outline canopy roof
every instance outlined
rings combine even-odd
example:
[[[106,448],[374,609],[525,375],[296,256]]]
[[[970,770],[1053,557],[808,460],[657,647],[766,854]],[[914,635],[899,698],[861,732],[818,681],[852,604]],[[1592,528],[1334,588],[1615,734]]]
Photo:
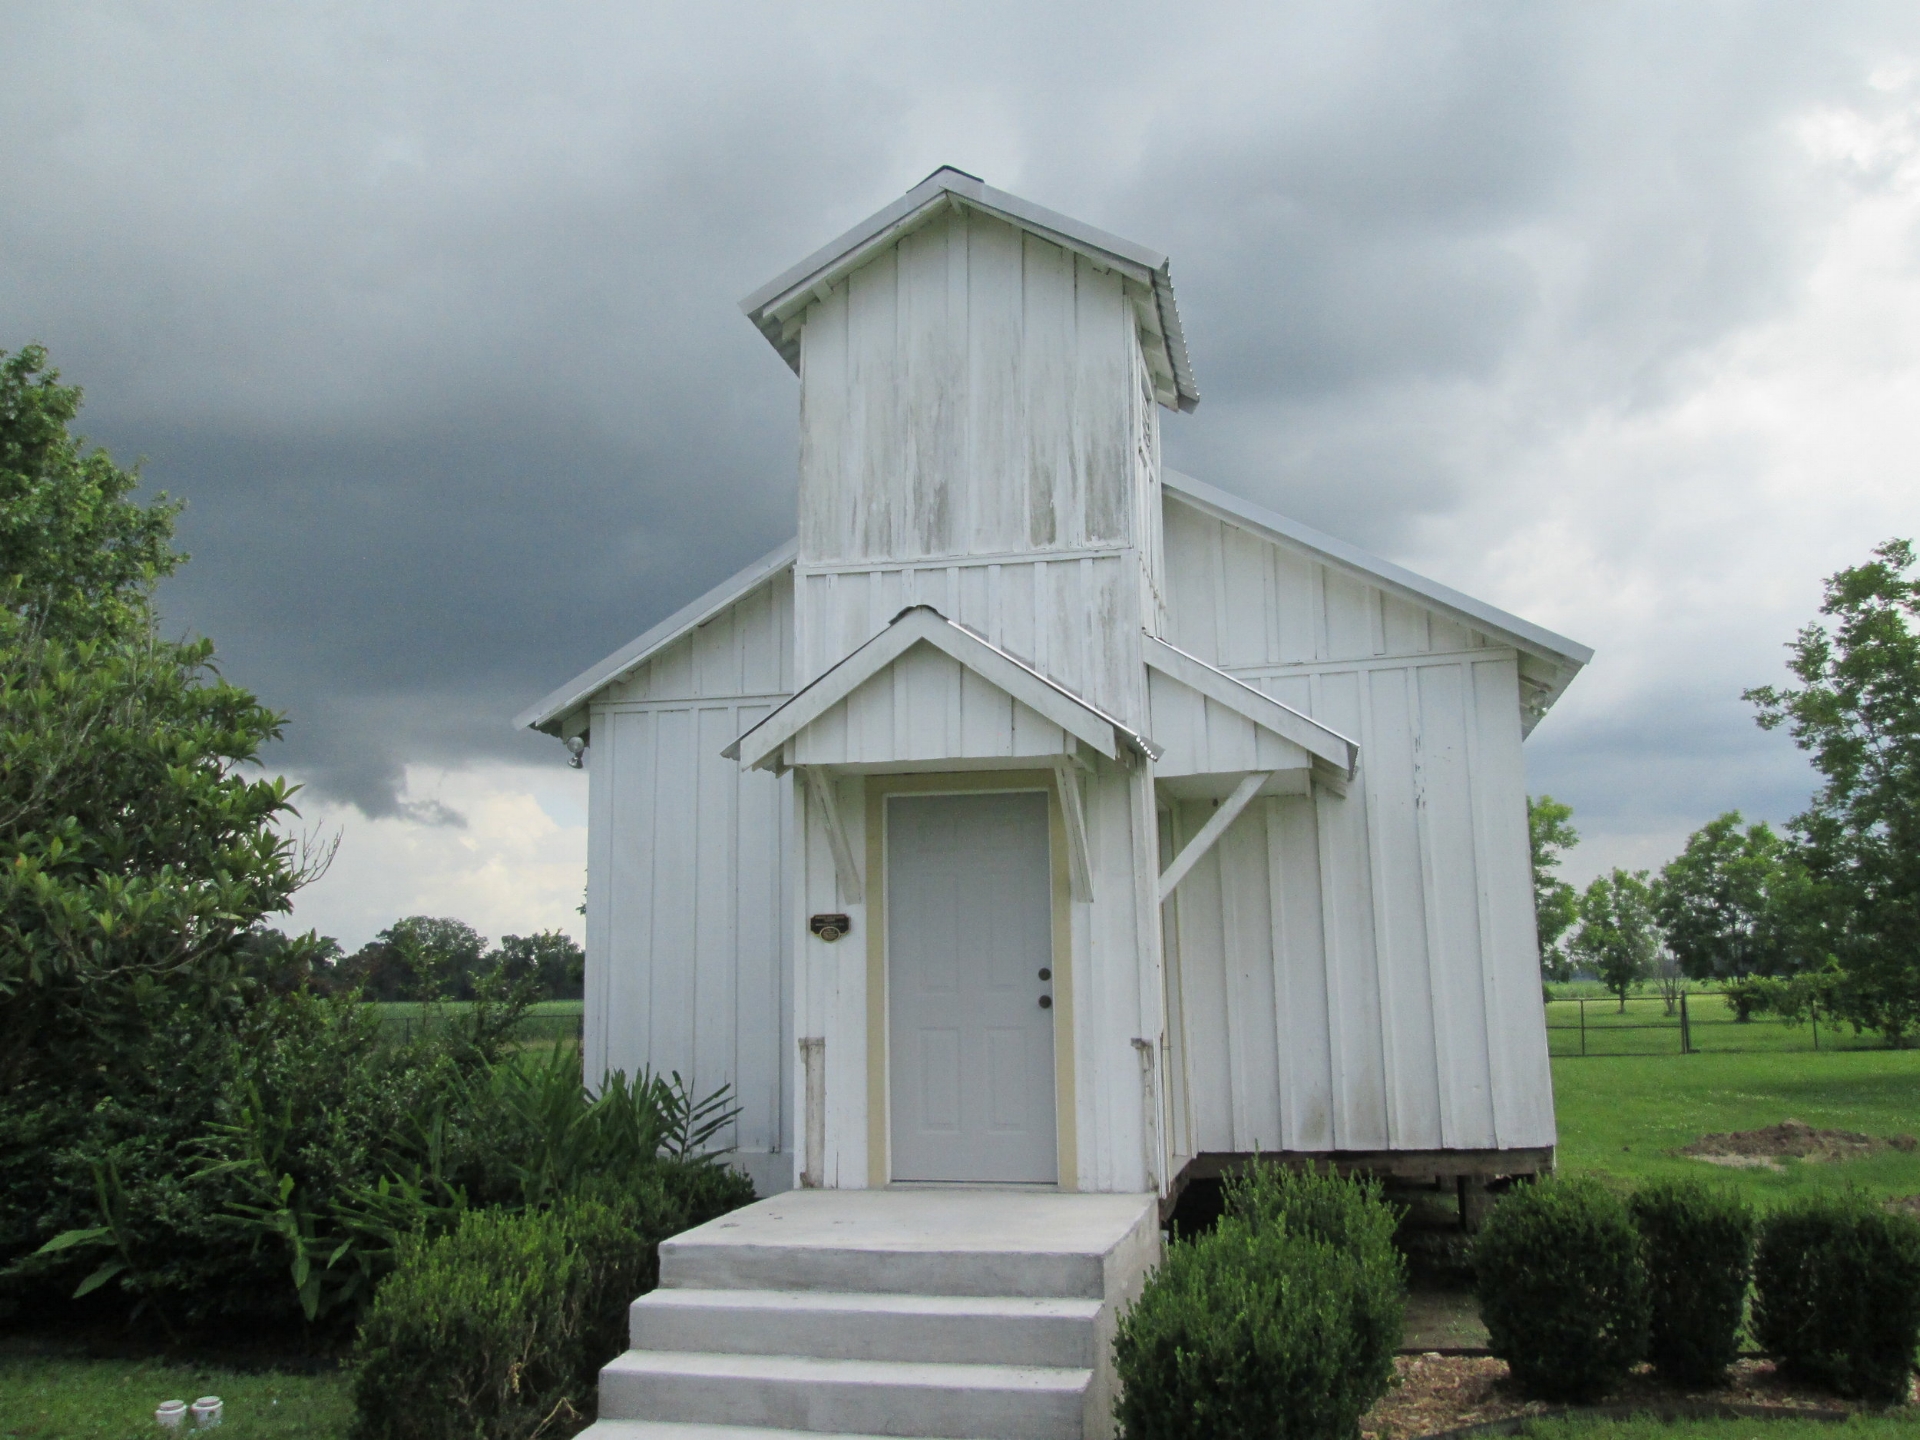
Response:
[[[916,645],[929,644],[1100,753],[1114,759],[1123,748],[1150,757],[1158,748],[1136,731],[924,603],[903,609],[883,630],[791,697],[721,752],[748,767],[777,767],[784,744]]]
[[[901,197],[744,298],[741,309],[797,373],[799,366],[799,323],[811,301],[825,297],[833,285],[903,236],[956,205],[977,210],[1081,255],[1134,281],[1151,296],[1142,339],[1160,353],[1148,361],[1171,379],[1170,390],[1159,398],[1171,407],[1191,412],[1199,400],[1173,295],[1167,256],[989,186],[976,177],[952,167],[942,167]]]

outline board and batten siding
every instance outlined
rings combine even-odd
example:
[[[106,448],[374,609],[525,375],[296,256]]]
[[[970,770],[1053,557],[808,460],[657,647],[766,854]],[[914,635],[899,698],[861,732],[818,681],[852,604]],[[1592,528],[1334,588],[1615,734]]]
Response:
[[[589,842],[586,1075],[678,1072],[697,1097],[729,1084],[742,1112],[726,1139],[763,1194],[792,1185],[787,1093],[791,1068],[791,868],[787,855],[793,804],[789,782],[723,758],[722,749],[781,703],[791,682],[791,579],[783,572],[649,661],[594,702],[589,777],[591,812],[610,821],[595,825]]]
[[[1359,740],[1363,762],[1349,793],[1264,799],[1239,818],[1175,893],[1170,929],[1187,1084],[1183,1137],[1194,1152],[1516,1148],[1553,1144],[1554,1132],[1531,898],[1516,656],[1491,648],[1483,653],[1314,666],[1311,675],[1240,675],[1263,691]],[[1204,824],[1210,807],[1190,802],[1173,806],[1171,842],[1177,846]]]
[[[907,606],[928,604],[1092,704],[1121,719],[1139,719],[1144,710],[1137,565],[1128,551],[978,560],[854,570],[803,571],[797,581],[801,656],[799,683],[806,684],[880,631]]]
[[[1168,583],[1166,639],[1223,669],[1377,656],[1454,652],[1487,647],[1489,638],[1455,620],[1396,596],[1304,551],[1276,544],[1168,498],[1163,514]]]
[[[1145,291],[1112,270],[996,218],[952,208],[882,251],[808,307],[801,334],[801,444],[797,580],[798,684],[806,684],[876,634],[906,606],[927,603],[1111,714],[1137,722],[1145,711],[1138,642],[1143,587],[1151,592],[1158,570],[1158,419],[1138,335]]]
[[[808,307],[801,336],[800,555],[802,564],[1124,546],[1132,541],[1138,311],[1130,283],[1114,271],[1000,220],[966,209],[949,209],[877,254]]]
[[[1074,754],[1078,742],[1059,726],[928,644],[916,645],[806,727],[788,743],[786,762],[792,765],[862,765],[951,760],[1008,760]]]
[[[1247,809],[1176,892],[1166,927],[1178,1041],[1188,1057],[1173,1124],[1182,1153],[1288,1150],[1468,1149],[1549,1146],[1554,1138],[1527,845],[1519,656],[1449,617],[1405,601],[1302,549],[1276,544],[1170,499],[1164,509],[1169,640],[1360,743],[1361,767],[1345,798],[1325,791],[1263,799]],[[1206,803],[1175,803],[1163,845],[1177,846],[1206,822]]]
[[[640,702],[791,694],[796,687],[793,675],[794,582],[791,568],[773,574],[703,624],[666,647],[593,697],[596,706]]]

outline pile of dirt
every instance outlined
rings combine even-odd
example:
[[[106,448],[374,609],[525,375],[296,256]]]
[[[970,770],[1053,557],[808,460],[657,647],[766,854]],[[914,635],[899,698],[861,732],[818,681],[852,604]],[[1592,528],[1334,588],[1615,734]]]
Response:
[[[1798,1120],[1788,1119],[1773,1126],[1742,1132],[1706,1134],[1675,1153],[1711,1163],[1735,1168],[1779,1168],[1783,1158],[1828,1162],[1859,1158],[1888,1149],[1912,1153],[1918,1143],[1913,1135],[1882,1137],[1835,1129],[1818,1129]]]

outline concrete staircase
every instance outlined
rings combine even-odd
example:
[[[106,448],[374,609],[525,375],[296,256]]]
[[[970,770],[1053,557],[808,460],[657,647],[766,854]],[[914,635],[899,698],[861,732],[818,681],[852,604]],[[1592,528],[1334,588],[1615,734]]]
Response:
[[[792,1440],[796,1432],[853,1436],[1093,1440],[1112,1434],[1111,1341],[1115,1322],[1159,1255],[1158,1215],[1152,1195],[1070,1195],[994,1190],[792,1191],[731,1214],[662,1244],[660,1287],[631,1306],[631,1349],[601,1371],[598,1420],[586,1440]]]

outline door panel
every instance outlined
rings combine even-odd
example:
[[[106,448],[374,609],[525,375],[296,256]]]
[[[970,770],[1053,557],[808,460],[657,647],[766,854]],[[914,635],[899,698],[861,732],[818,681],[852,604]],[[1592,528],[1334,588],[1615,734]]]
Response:
[[[1039,1003],[1054,987],[1038,975],[1052,966],[1051,871],[1044,792],[889,797],[887,823],[888,996],[893,1179],[1051,1183],[1057,1179],[1052,1011]]]

